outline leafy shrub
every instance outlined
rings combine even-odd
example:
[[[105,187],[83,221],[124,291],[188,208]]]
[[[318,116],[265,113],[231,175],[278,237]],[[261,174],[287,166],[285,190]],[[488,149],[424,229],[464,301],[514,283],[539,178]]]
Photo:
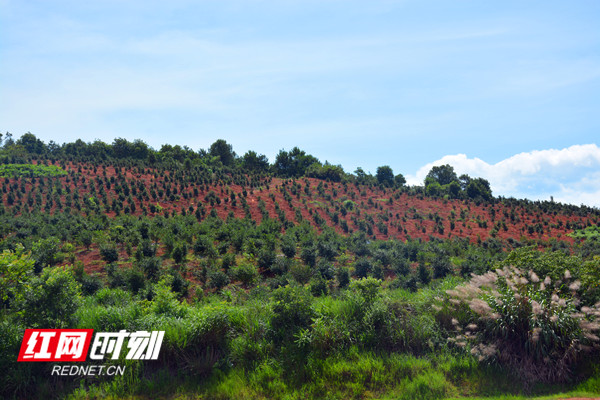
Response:
[[[181,318],[186,315],[186,309],[177,299],[175,294],[171,290],[172,278],[170,279],[164,279],[157,283],[153,288],[154,294],[151,309],[156,315],[163,315],[168,317]]]
[[[15,251],[5,250],[0,254],[0,302],[8,304],[16,297],[21,297],[26,283],[32,276],[35,260],[32,259],[29,254],[24,253],[24,247],[19,245]]]
[[[84,274],[78,281],[81,285],[82,294],[86,295],[92,295],[102,287],[102,282],[100,278],[96,275]]]
[[[186,258],[187,257],[188,247],[186,243],[179,243],[177,244],[176,244],[171,254],[175,262],[175,263],[179,264],[183,262]]]
[[[219,290],[226,286],[230,283],[230,279],[224,272],[219,269],[215,269],[208,273],[209,282],[208,280],[208,287]]]
[[[121,289],[101,288],[94,296],[94,300],[98,305],[107,306],[125,305],[131,301],[131,294]]]
[[[259,267],[265,269],[269,269],[273,264],[276,258],[275,250],[274,252],[271,248],[264,247],[263,248],[259,250],[258,254],[257,261]]]
[[[314,267],[316,263],[317,259],[317,250],[316,246],[311,245],[306,247],[302,248],[300,256],[303,261],[308,265],[312,267]]]
[[[327,295],[328,291],[327,281],[321,276],[318,276],[318,277],[312,280],[310,284],[310,290],[313,295],[313,296],[318,297],[323,295]]]
[[[118,261],[119,257],[117,249],[115,245],[111,243],[107,243],[100,246],[100,253],[104,261],[108,263],[112,263]]]
[[[448,257],[436,257],[432,263],[433,273],[433,277],[436,279],[443,278],[447,275],[452,273],[452,265]]]
[[[58,238],[54,237],[48,237],[50,238],[40,240],[35,243],[32,248],[32,255],[35,260],[35,271],[39,272],[45,267],[54,265],[57,261],[57,257],[59,253],[60,242]]]
[[[251,264],[245,263],[241,265],[230,270],[230,274],[233,279],[239,281],[243,284],[247,286],[253,284],[257,280],[258,276],[258,271],[256,267]]]
[[[337,271],[336,276],[338,280],[338,284],[340,288],[343,288],[347,286],[350,282],[350,275],[349,270],[346,266],[341,266]]]
[[[156,254],[156,245],[151,242],[151,241],[147,239],[143,239],[137,249],[135,255],[137,260],[140,260],[147,257],[154,257]]]
[[[0,387],[0,397],[5,398],[28,398],[24,394],[35,386],[36,379],[36,375],[40,373],[41,363],[27,363],[17,362],[17,357],[25,329],[24,327],[10,319],[1,318],[0,321],[0,353],[0,372],[3,383]]]
[[[293,262],[289,270],[289,272],[293,279],[300,284],[304,285],[304,284],[308,283],[313,275],[313,270],[309,265],[298,262]]]
[[[171,283],[171,290],[175,293],[177,293],[180,298],[187,296],[189,290],[190,282],[184,278],[180,271],[172,271],[172,275],[173,279]]]
[[[160,273],[161,260],[157,257],[149,257],[147,258],[143,258],[139,263],[140,268],[145,274],[148,279],[154,281],[158,280]]]
[[[197,240],[193,247],[194,252],[198,255],[204,257],[213,258],[217,256],[217,252],[215,248],[212,240],[209,236],[205,235],[200,235]]]
[[[79,284],[76,280],[70,268],[59,267],[45,268],[41,276],[33,278],[29,287],[26,289],[21,307],[23,312],[22,316],[27,326],[31,327],[50,328],[70,328],[74,323],[73,319],[75,312],[78,309],[81,297],[81,288]]]
[[[514,267],[505,267],[494,272],[474,276],[468,284],[447,291],[452,308],[457,318],[450,320],[460,334],[451,340],[460,347],[471,346],[471,352],[477,355],[481,361],[495,360],[515,373],[526,383],[564,381],[570,377],[573,365],[583,352],[598,349],[599,338],[596,334],[600,327],[600,302],[593,307],[583,306],[578,296],[580,281],[572,281],[569,270],[565,270],[562,278],[554,281],[548,276],[542,280],[532,270],[527,273]],[[569,292],[565,295],[560,289],[566,286]]]
[[[165,352],[160,354],[172,363],[179,370],[191,375],[208,375],[217,366],[226,361],[229,350],[232,333],[241,329],[243,323],[243,319],[238,310],[226,307],[212,307],[188,308],[180,304],[180,311],[187,311],[186,318],[161,319],[152,325],[154,329],[165,329]],[[174,304],[172,299],[168,301]]]
[[[357,278],[364,278],[368,276],[372,271],[373,270],[373,266],[369,259],[363,257],[356,261],[356,262],[354,266],[355,270],[354,273]]]
[[[276,258],[274,262],[271,266],[270,270],[273,274],[278,275],[282,275],[286,273],[289,269],[293,262],[291,259],[284,257],[280,257],[282,256]]]
[[[286,257],[291,259],[292,258],[296,255],[296,245],[295,241],[291,238],[287,236],[285,236],[282,241],[281,244],[281,249],[283,253]]]
[[[221,262],[221,267],[222,265],[223,270],[227,271],[231,267],[236,265],[236,261],[235,254],[231,253],[228,253],[223,255]]]
[[[407,259],[402,257],[398,257],[392,260],[392,267],[394,272],[398,275],[404,276],[409,274],[410,270],[410,265]]]
[[[311,323],[314,313],[312,309],[312,298],[305,288],[299,287],[286,286],[278,289],[273,292],[273,303],[272,307],[273,313],[270,323],[271,327],[272,338],[276,343],[287,342],[293,342],[297,334],[303,329],[308,328]]]

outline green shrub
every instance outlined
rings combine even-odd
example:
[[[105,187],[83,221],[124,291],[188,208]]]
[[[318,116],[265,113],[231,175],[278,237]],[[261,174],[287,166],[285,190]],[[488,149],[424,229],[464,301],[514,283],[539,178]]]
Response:
[[[183,276],[181,272],[177,271],[172,271],[171,274],[173,278],[171,284],[171,290],[179,296],[179,298],[183,298],[187,296],[189,290],[190,282]]]
[[[37,376],[46,372],[41,370],[44,363],[30,363],[16,362],[17,358],[25,330],[25,327],[8,318],[2,318],[0,321],[0,347],[0,373],[2,377],[2,385],[0,385],[0,397],[5,398],[28,398],[27,394],[36,386]]]
[[[82,294],[87,296],[92,295],[102,287],[102,281],[97,275],[84,274],[78,282],[81,284],[81,288]]]
[[[311,307],[312,303],[312,296],[303,287],[297,287],[287,286],[278,289],[273,292],[273,301],[272,306],[273,314],[270,322],[273,340],[277,343],[286,342],[293,342],[300,331],[309,327],[311,323],[314,312]]]
[[[112,263],[118,261],[119,257],[119,255],[117,249],[115,245],[111,243],[105,243],[100,246],[100,255],[102,256],[103,260],[107,262],[108,263]]]
[[[294,257],[296,254],[296,245],[295,241],[291,238],[287,236],[282,240],[281,244],[281,248],[282,252],[285,256],[286,257],[290,259]]]
[[[110,306],[125,305],[131,301],[131,294],[121,289],[102,288],[94,294],[94,298],[96,303],[103,306]]]
[[[25,288],[25,284],[32,278],[35,261],[29,254],[25,253],[23,246],[19,245],[14,252],[9,250],[4,250],[0,255],[0,300],[3,306],[8,305],[16,298],[22,297]]]
[[[198,255],[203,257],[214,258],[217,256],[217,252],[214,246],[213,239],[206,235],[200,235],[197,240],[193,247],[194,252]]]
[[[160,276],[160,272],[161,260],[157,257],[148,257],[146,258],[142,258],[139,262],[139,268],[144,272],[146,276],[149,280],[154,281],[158,280]]]
[[[230,283],[230,279],[224,272],[219,269],[214,269],[208,273],[208,287],[215,289],[220,290],[226,286]]]
[[[243,284],[247,286],[251,285],[257,280],[259,275],[256,267],[251,264],[245,263],[237,267],[231,268],[230,273],[232,279],[240,281]]]
[[[357,278],[364,278],[368,276],[373,270],[373,266],[371,262],[367,258],[363,257],[356,261],[355,265],[354,266],[354,273]]]
[[[284,257],[279,256],[275,260],[270,269],[271,272],[276,275],[282,275],[286,273],[289,269],[293,262],[291,259]]]
[[[350,275],[349,270],[347,267],[341,266],[337,271],[336,275],[338,280],[338,284],[340,288],[343,288],[347,286],[350,282]]]
[[[198,375],[209,375],[215,367],[224,366],[228,356],[233,332],[241,330],[244,322],[243,316],[238,310],[228,307],[219,306],[215,307],[187,308],[186,318],[180,319],[162,319],[155,322],[153,329],[165,329],[165,351],[161,356],[173,363],[177,369],[187,374]]]
[[[23,320],[28,327],[51,328],[70,328],[74,323],[74,315],[79,306],[81,297],[81,289],[80,284],[76,281],[71,269],[63,267],[45,268],[41,276],[33,278],[30,284],[25,291],[21,306]]]
[[[174,248],[171,254],[175,262],[175,263],[179,264],[183,262],[187,257],[188,247],[186,243],[177,243]]]
[[[143,239],[137,249],[135,255],[136,259],[139,261],[147,257],[154,257],[156,253],[156,245],[151,242],[151,241],[147,239]]]
[[[221,260],[221,266],[224,271],[228,271],[229,269],[230,268],[236,265],[236,261],[235,254],[231,253],[228,253],[224,254]]]
[[[310,290],[313,295],[313,296],[317,297],[325,295],[327,295],[328,291],[327,281],[321,276],[318,276],[318,277],[312,280],[310,284]]]
[[[45,267],[54,265],[58,261],[57,257],[59,253],[60,243],[59,239],[55,237],[48,237],[50,238],[38,240],[32,247],[32,256],[35,260],[35,268],[36,272],[40,272]]]
[[[176,295],[171,290],[172,277],[171,279],[164,279],[157,283],[153,288],[154,295],[152,302],[151,309],[155,314],[170,317],[181,318],[186,315],[186,309],[177,299]]]
[[[258,254],[257,261],[259,267],[268,270],[273,264],[276,258],[276,256],[275,252],[271,249],[264,247],[263,248],[259,250]]]
[[[295,281],[302,285],[308,283],[313,275],[313,269],[309,265],[298,262],[293,262],[289,270],[289,273]]]

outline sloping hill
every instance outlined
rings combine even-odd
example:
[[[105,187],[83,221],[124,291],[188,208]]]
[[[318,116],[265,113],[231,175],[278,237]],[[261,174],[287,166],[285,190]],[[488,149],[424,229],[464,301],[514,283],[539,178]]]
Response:
[[[24,213],[37,207],[51,213],[62,211],[89,213],[103,213],[110,217],[120,214],[155,216],[192,213],[200,220],[212,214],[225,219],[229,216],[251,219],[259,223],[265,218],[272,218],[281,222],[283,229],[305,220],[317,228],[332,227],[341,235],[363,230],[370,238],[391,239],[468,238],[473,241],[492,238],[520,240],[574,240],[566,234],[598,223],[599,217],[597,210],[544,202],[518,201],[514,199],[496,199],[490,202],[441,198],[426,196],[419,187],[394,189],[381,186],[341,182],[330,182],[314,178],[286,179],[264,176],[215,174],[210,171],[193,168],[188,171],[174,171],[144,168],[127,169],[116,166],[66,163],[61,166],[68,173],[64,176],[36,177],[24,176],[4,179],[1,184],[3,206],[10,212]]]

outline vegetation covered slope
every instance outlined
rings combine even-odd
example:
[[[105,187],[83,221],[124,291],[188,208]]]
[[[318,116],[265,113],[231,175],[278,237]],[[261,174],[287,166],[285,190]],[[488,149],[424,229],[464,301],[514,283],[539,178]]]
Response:
[[[380,397],[423,398],[528,392],[546,393],[575,388],[589,392],[598,392],[597,339],[600,292],[600,244],[594,235],[577,235],[598,224],[598,209],[492,197],[486,180],[456,175],[450,166],[434,167],[422,186],[405,186],[404,178],[383,165],[373,177],[359,169],[350,175],[297,149],[281,152],[273,164],[253,151],[239,158],[225,141],[217,141],[206,152],[166,145],[157,152],[140,141],[45,144],[29,133],[16,140],[6,137],[0,155],[5,170],[24,169],[34,172],[0,177],[2,205],[0,209],[0,293],[2,297],[0,364],[3,396],[40,397],[56,392],[83,398],[111,396],[174,397],[174,391],[211,398],[359,398]],[[154,363],[128,363],[125,377],[52,379],[45,363],[15,363],[24,328],[79,327],[102,331],[165,330],[165,348]],[[521,357],[527,369],[515,368],[514,360]],[[561,368],[558,374],[543,369],[547,364]]]

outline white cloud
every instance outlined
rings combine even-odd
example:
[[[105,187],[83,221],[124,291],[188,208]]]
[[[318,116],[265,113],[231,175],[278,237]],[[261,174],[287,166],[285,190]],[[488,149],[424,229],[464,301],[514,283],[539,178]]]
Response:
[[[466,154],[447,155],[436,161],[426,164],[417,171],[415,175],[406,176],[408,183],[414,185],[422,184],[427,174],[433,166],[448,164],[452,165],[458,175],[467,174],[473,177],[481,177],[489,180],[495,195],[509,196],[524,198],[548,200],[552,195],[556,201],[575,204],[584,204],[592,206],[600,206],[600,148],[594,143],[584,145],[574,145],[560,150],[556,149],[538,150],[517,154],[494,164],[490,164],[478,158],[469,158]]]

